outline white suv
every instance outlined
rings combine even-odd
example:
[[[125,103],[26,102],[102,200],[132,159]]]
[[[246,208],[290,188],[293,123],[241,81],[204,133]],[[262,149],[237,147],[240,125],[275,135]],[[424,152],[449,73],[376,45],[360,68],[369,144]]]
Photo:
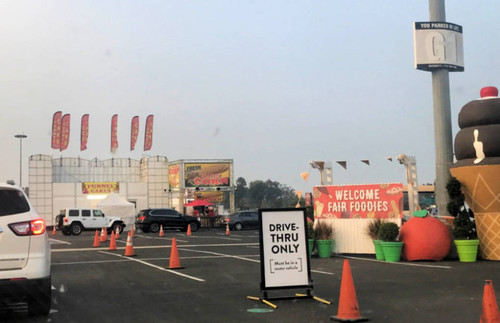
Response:
[[[7,305],[22,301],[27,302],[29,315],[48,315],[51,305],[51,260],[50,245],[44,220],[36,213],[24,192],[19,186],[15,186],[13,182],[0,183],[0,303]]]
[[[57,225],[64,235],[78,235],[85,230],[93,230],[106,228],[108,232],[119,230],[120,234],[126,225],[124,223],[122,219],[118,217],[108,217],[98,209],[72,209],[68,208],[66,209],[62,209],[56,219]]]

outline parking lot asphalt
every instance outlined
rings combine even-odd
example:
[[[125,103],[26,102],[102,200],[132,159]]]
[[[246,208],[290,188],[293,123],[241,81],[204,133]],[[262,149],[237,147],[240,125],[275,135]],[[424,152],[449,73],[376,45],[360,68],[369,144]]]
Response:
[[[497,296],[500,285],[500,262],[480,261],[473,263],[461,263],[455,260],[436,262],[411,262],[389,263],[376,261],[374,255],[335,255],[330,258],[322,259],[313,256],[311,260],[311,273],[314,295],[333,302],[331,306],[314,300],[278,300],[271,302],[278,307],[273,308],[259,301],[246,299],[249,296],[260,297],[260,260],[258,230],[238,231],[226,236],[223,230],[209,229],[196,231],[190,236],[178,231],[165,231],[165,238],[154,234],[137,233],[133,239],[134,257],[124,257],[126,233],[117,242],[117,250],[109,251],[109,241],[96,248],[92,247],[95,234],[86,231],[79,236],[64,236],[58,231],[54,237],[49,233],[52,245],[52,267],[53,303],[49,317],[30,318],[24,312],[14,313],[9,311],[0,313],[0,321],[31,322],[329,322],[337,314],[344,260],[348,258],[361,315],[373,322],[474,322],[480,319],[484,279],[492,279]],[[179,258],[183,269],[169,270],[172,240],[175,236]],[[274,296],[291,296],[304,290],[286,290],[271,293]]]

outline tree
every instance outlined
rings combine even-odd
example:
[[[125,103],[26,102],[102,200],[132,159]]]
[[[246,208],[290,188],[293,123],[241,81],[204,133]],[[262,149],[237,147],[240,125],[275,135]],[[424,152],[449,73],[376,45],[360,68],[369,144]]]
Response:
[[[236,184],[237,190],[235,194],[236,207],[240,209],[269,208],[294,207],[297,202],[297,198],[294,190],[291,188],[278,182],[268,179],[267,181],[257,180],[250,183],[248,187],[247,187],[245,179],[241,177],[237,179]]]
[[[245,179],[243,177],[239,177],[236,181],[235,201],[236,207],[236,208],[241,209],[248,209],[250,208],[250,204],[247,196],[248,192],[247,184]]]

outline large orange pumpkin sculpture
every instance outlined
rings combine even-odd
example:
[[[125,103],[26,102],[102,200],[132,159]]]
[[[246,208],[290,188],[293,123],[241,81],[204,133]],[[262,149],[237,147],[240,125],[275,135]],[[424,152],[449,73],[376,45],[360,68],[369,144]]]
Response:
[[[400,241],[404,241],[403,253],[403,257],[410,261],[421,260],[427,260],[440,261],[449,253],[451,245],[451,237],[448,228],[438,219],[427,215],[427,210],[415,211],[413,217],[403,225],[400,231]]]

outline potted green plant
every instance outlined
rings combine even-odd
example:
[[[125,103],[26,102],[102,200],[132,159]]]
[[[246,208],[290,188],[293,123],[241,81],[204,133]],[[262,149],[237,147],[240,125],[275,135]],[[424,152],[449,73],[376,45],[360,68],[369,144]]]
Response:
[[[314,223],[312,222],[307,222],[307,232],[308,244],[309,256],[311,256],[314,248],[314,240],[315,242],[314,235],[314,228],[313,230]]]
[[[379,230],[381,225],[384,221],[379,218],[375,218],[377,219],[372,219],[368,224],[365,231],[367,235],[371,238],[374,245],[376,258],[378,260],[385,260],[385,258],[381,244],[381,240],[378,239]]]
[[[380,225],[379,234],[379,240],[382,240],[381,244],[383,249],[384,254],[386,262],[397,262],[400,260],[403,243],[404,242],[398,241],[399,232],[399,228],[397,224],[393,222],[385,222]]]
[[[475,225],[474,216],[471,210],[466,208],[465,203],[465,198],[462,192],[460,181],[454,177],[452,177],[446,186],[449,196],[449,200],[447,207],[448,212],[454,217],[452,233],[455,245],[456,245],[460,262],[475,262],[477,258],[477,254],[479,242],[477,238],[477,234]]]
[[[334,235],[333,226],[328,223],[324,221],[318,221],[314,228],[314,235],[316,242],[317,251],[320,258],[327,258],[331,256],[333,250],[334,242]]]

